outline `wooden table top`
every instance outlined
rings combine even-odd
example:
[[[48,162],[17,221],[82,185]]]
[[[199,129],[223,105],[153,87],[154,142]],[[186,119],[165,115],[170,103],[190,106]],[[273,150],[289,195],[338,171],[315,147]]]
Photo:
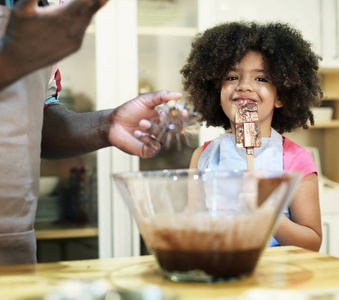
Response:
[[[236,299],[240,294],[253,289],[280,289],[307,292],[314,291],[323,293],[326,289],[339,291],[339,258],[337,258],[291,246],[284,247],[266,248],[253,275],[242,280],[227,282],[219,282],[207,284],[203,283],[176,283],[163,278],[153,256],[147,256],[62,262],[52,263],[42,263],[34,265],[0,266],[0,299],[12,300],[23,299],[41,299],[47,293],[68,279],[81,279],[85,280],[106,279],[111,283],[113,288],[141,289],[150,284],[154,284],[176,295],[179,300],[218,299]],[[330,299],[339,299],[322,297],[321,300]],[[307,296],[307,299],[320,299]]]

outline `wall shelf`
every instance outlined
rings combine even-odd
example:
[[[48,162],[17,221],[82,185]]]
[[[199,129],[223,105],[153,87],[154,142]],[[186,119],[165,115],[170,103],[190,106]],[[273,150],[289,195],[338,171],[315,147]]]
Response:
[[[81,238],[98,237],[98,227],[88,225],[84,226],[80,226],[68,224],[54,224],[46,222],[36,222],[35,225],[35,232],[37,240],[43,240],[64,239],[77,238]]]
[[[339,120],[333,120],[329,121],[316,121],[315,125],[314,126],[310,126],[310,129],[322,129],[335,128],[339,128]]]

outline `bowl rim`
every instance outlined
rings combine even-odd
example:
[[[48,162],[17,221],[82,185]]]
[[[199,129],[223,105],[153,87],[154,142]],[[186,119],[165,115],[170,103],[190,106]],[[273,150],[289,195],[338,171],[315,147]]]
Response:
[[[285,175],[291,178],[297,179],[301,179],[302,175],[300,172],[293,171],[264,169],[244,170],[234,169],[232,170],[224,168],[213,169],[207,168],[208,169],[184,168],[177,169],[161,169],[151,170],[129,171],[125,171],[113,173],[111,175],[114,179],[125,178],[130,178],[143,175],[143,177],[153,177],[157,176],[166,177],[173,175],[186,174],[209,174],[222,175],[227,177],[236,175],[240,176],[245,173],[269,174],[273,177],[278,176]]]

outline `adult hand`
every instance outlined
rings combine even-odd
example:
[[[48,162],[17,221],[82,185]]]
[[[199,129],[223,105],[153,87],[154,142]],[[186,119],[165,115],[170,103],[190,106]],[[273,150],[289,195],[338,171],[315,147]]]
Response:
[[[127,102],[116,109],[114,111],[111,115],[111,126],[109,132],[109,137],[110,143],[127,153],[137,155],[143,158],[151,157],[158,153],[161,147],[161,145],[152,134],[143,133],[148,126],[150,120],[158,115],[158,113],[154,108],[158,105],[165,103],[171,100],[181,100],[182,94],[163,90],[153,93],[140,95],[140,96]]]
[[[73,0],[61,5],[53,5],[42,7],[36,6],[37,0],[20,0],[14,7],[11,12],[10,18],[4,35],[0,41],[0,58],[1,68],[6,70],[5,74],[1,73],[0,78],[0,90],[4,87],[25,75],[40,68],[54,63],[79,49],[81,45],[85,31],[92,17],[100,7],[102,7],[108,0]]]

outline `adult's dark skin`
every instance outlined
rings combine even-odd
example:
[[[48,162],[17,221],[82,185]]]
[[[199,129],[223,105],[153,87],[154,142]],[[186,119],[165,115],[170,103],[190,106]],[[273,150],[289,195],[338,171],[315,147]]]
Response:
[[[0,91],[4,88],[27,74],[46,66],[55,63],[78,50],[81,46],[85,31],[93,16],[108,0],[72,0],[62,5],[52,5],[39,8],[36,4],[39,0],[19,0],[15,5],[11,12],[9,20],[5,33],[0,40]]]
[[[68,110],[64,105],[53,105],[44,109],[44,117],[42,133],[41,157],[49,159],[59,159],[87,153],[93,151],[110,146],[114,146],[127,153],[145,158],[153,156],[157,154],[161,148],[161,144],[155,138],[160,131],[156,126],[152,126],[150,120],[159,114],[154,107],[172,100],[180,100],[182,96],[181,93],[171,92],[163,90],[156,92],[147,94],[143,94],[123,104],[115,109],[111,109],[85,113],[78,113]]]

